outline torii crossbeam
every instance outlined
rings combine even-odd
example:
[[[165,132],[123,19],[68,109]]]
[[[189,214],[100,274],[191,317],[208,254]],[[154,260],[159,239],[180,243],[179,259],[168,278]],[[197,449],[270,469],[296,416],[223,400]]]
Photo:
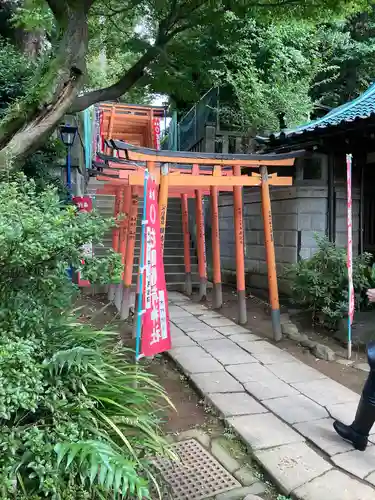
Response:
[[[182,222],[184,237],[184,255],[187,293],[191,294],[190,236],[188,222],[188,197],[194,197],[196,201],[196,224],[198,264],[201,300],[206,296],[207,280],[207,267],[205,247],[204,217],[202,203],[202,196],[211,195],[212,252],[213,258],[213,301],[215,310],[222,306],[222,296],[218,202],[219,191],[233,192],[234,202],[234,226],[236,253],[236,269],[238,304],[238,320],[241,325],[247,322],[245,282],[244,232],[242,191],[244,186],[261,187],[262,207],[272,322],[275,340],[281,340],[280,310],[278,292],[269,185],[287,186],[292,184],[292,177],[280,177],[276,174],[268,175],[267,167],[293,166],[296,157],[304,156],[304,151],[282,154],[242,154],[236,155],[164,151],[139,147],[117,140],[108,140],[107,145],[107,153],[112,150],[113,155],[101,156],[104,161],[103,171],[98,174],[98,179],[106,181],[105,192],[116,194],[115,216],[124,212],[128,215],[114,232],[113,241],[113,249],[122,253],[124,265],[124,290],[122,308],[122,317],[126,316],[129,310],[130,288],[132,284],[132,273],[134,254],[138,200],[144,181],[145,167],[153,175],[159,185],[159,213],[161,225],[162,241],[164,243],[168,197],[181,196],[182,214]],[[250,169],[251,175],[242,173],[241,168]]]

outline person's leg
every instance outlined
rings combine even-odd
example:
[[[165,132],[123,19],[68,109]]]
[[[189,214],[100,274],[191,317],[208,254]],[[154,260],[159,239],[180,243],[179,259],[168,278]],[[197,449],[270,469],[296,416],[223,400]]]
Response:
[[[375,420],[375,342],[371,342],[368,347],[368,360],[370,367],[370,372],[364,387],[355,418],[353,422],[350,426],[344,424],[336,420],[333,425],[335,430],[342,438],[351,442],[356,449],[363,451],[366,449],[368,442],[368,437]]]

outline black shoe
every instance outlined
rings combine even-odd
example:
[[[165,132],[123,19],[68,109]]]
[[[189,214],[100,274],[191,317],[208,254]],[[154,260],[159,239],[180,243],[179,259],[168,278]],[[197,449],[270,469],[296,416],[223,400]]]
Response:
[[[336,420],[333,424],[335,430],[339,436],[353,444],[354,448],[360,451],[365,451],[368,443],[368,436],[361,434],[353,429],[352,426],[348,426]]]

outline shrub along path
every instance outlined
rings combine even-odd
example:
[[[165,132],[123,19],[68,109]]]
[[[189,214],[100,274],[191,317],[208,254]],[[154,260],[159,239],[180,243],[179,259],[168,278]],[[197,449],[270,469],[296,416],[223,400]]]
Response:
[[[170,355],[205,398],[223,415],[226,425],[233,429],[253,452],[256,458],[285,493],[304,500],[369,500],[375,497],[375,447],[372,443],[365,453],[358,452],[336,435],[332,428],[333,418],[339,418],[346,423],[351,422],[359,400],[358,394],[298,360],[288,353],[217,313],[209,310],[203,305],[194,303],[180,293],[169,293],[173,348]],[[375,435],[371,441],[375,443]]]

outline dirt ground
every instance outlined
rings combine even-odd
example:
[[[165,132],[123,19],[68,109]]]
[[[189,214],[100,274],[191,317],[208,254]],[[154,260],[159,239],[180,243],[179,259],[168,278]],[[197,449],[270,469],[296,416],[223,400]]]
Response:
[[[148,364],[148,370],[155,375],[160,383],[164,387],[172,402],[176,408],[177,412],[170,408],[165,408],[164,422],[163,427],[166,433],[177,433],[198,427],[208,429],[219,425],[218,420],[211,415],[205,408],[203,402],[188,384],[185,378],[177,369],[173,363],[162,356],[156,356],[152,362]],[[81,320],[89,322],[98,328],[106,327],[120,332],[121,336],[127,344],[133,347],[133,342],[131,336],[131,325],[118,321],[115,308],[107,304],[105,296],[87,296],[78,304],[83,308],[81,314]]]
[[[367,377],[366,373],[352,367],[339,364],[335,362],[329,362],[319,359],[312,355],[308,349],[288,339],[285,339],[277,343],[278,347],[284,349],[303,362],[358,393],[362,391],[364,382]],[[267,302],[253,295],[248,294],[247,301],[248,320],[246,325],[252,332],[273,342],[273,335],[270,317],[269,306]],[[346,349],[330,336],[322,329],[315,329],[305,321],[301,323],[297,322],[299,329],[313,340],[315,340],[328,346],[335,351],[338,356],[346,359]],[[237,296],[235,291],[231,287],[223,286],[223,306],[220,313],[230,319],[236,321],[237,317]],[[352,358],[357,362],[366,363],[366,356],[364,352],[353,348]],[[211,290],[209,291],[207,298],[207,304],[210,308],[212,304]],[[194,295],[193,300],[198,301],[197,295]]]

